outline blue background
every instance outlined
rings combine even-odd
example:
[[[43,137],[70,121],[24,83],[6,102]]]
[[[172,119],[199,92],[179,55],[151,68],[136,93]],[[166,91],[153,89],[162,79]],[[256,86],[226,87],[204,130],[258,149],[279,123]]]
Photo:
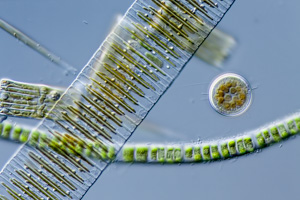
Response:
[[[128,142],[154,142],[189,141],[215,139],[238,134],[258,127],[300,110],[298,80],[300,72],[299,63],[300,29],[299,25],[300,13],[300,2],[295,0],[257,0],[247,1],[237,0],[218,27],[232,35],[237,39],[238,44],[233,53],[220,70],[211,66],[196,58],[192,59],[172,86],[157,104],[147,117],[147,121],[170,130],[171,134],[150,133],[139,127]],[[299,157],[300,153],[299,138],[295,137],[254,154],[240,158],[206,164],[170,165],[112,164],[101,176],[84,198],[88,200],[99,199],[142,199],[146,200],[159,199],[171,200],[182,199],[199,199],[214,200],[219,198],[236,200],[265,199],[279,200],[284,199],[296,199],[299,195],[300,166]],[[113,1],[91,0],[38,1],[34,0],[0,0],[0,17],[17,27],[61,57],[79,70],[84,66],[109,32],[116,14],[123,14],[131,4],[133,0],[117,0]],[[0,29],[0,77],[29,82],[63,86],[67,87],[75,77],[70,75],[66,76],[64,71],[4,31]],[[224,72],[235,72],[247,78],[253,88],[253,103],[247,112],[238,117],[230,118],[219,115],[209,106],[207,93],[209,84],[217,75]],[[0,140],[0,167],[4,165],[13,154],[19,145]],[[39,121],[19,119],[13,121],[34,125]]]

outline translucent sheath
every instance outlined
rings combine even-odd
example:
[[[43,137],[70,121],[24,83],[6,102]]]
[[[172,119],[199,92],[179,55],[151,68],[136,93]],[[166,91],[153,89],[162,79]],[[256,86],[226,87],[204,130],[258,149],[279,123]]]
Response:
[[[115,162],[124,163],[122,162],[133,163],[152,163],[150,164],[161,163],[173,164],[180,163],[187,163],[208,162],[233,158],[255,152],[261,149],[268,147],[272,145],[294,137],[295,135],[300,133],[300,114],[296,113],[283,119],[275,121],[271,123],[248,132],[230,137],[208,141],[190,143],[182,142],[165,144],[161,143],[129,144],[127,143],[122,150],[122,154],[118,154]]]
[[[80,199],[111,162],[104,157],[116,154],[128,139],[150,110],[179,74],[184,66],[230,7],[235,0],[210,1],[210,0],[200,3],[194,0],[185,1],[173,0],[166,1],[156,0],[137,0],[129,9],[123,19],[106,39],[89,61],[72,84],[62,96],[36,130],[31,132],[28,137],[33,146],[43,140],[47,141],[49,134],[52,138],[49,144],[43,148],[23,146],[1,172],[0,181],[2,188],[1,194],[17,199]],[[90,150],[100,159],[92,159],[82,155],[82,149],[88,149],[90,142],[97,145],[97,152],[91,145]],[[173,151],[179,156],[179,149],[161,149],[160,147],[157,151],[159,160],[164,159],[164,150],[171,156]],[[60,134],[67,133],[75,138],[78,145],[71,145],[68,140],[60,140]],[[146,149],[140,149],[142,155],[138,158],[144,161]],[[9,125],[4,133],[9,132]],[[67,144],[69,148],[65,148]]]
[[[297,113],[280,120],[277,120],[254,130],[233,136],[208,141],[194,142],[160,143],[149,143],[125,144],[122,149],[122,153],[116,155],[116,147],[113,145],[109,146],[106,152],[101,151],[100,147],[96,144],[91,143],[87,144],[68,134],[64,134],[58,135],[54,138],[49,135],[40,134],[33,130],[17,125],[13,125],[9,123],[0,123],[0,137],[17,142],[21,142],[33,147],[38,147],[41,152],[48,158],[59,166],[65,168],[63,164],[52,158],[45,147],[60,142],[71,155],[78,155],[85,157],[93,158],[94,160],[98,159],[120,163],[148,163],[152,164],[159,163],[191,163],[204,162],[234,158],[238,156],[245,155],[283,141],[289,138],[293,138],[300,133],[300,114]],[[71,173],[72,177],[82,182],[82,179]],[[89,170],[83,166],[78,166],[81,171]],[[31,138],[27,137],[31,131]],[[30,154],[31,157],[35,154]]]

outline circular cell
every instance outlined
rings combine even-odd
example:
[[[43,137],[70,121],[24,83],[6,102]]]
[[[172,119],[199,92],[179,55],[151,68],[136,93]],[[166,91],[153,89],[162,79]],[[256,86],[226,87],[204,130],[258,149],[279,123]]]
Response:
[[[231,73],[227,73],[219,76],[214,80],[210,86],[209,91],[209,100],[212,107],[219,113],[225,116],[236,116],[241,114],[245,112],[248,108],[251,103],[252,95],[251,87],[247,80],[243,77],[237,74]]]

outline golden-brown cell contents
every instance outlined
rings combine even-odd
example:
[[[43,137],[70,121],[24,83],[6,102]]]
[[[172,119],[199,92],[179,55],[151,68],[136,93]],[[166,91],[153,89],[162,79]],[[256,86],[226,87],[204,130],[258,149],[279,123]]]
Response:
[[[228,78],[224,80],[223,80],[219,83],[215,89],[215,92],[214,99],[218,106],[222,109],[226,111],[234,111],[243,106],[246,101],[248,90],[248,88],[246,84],[239,80],[235,78]]]

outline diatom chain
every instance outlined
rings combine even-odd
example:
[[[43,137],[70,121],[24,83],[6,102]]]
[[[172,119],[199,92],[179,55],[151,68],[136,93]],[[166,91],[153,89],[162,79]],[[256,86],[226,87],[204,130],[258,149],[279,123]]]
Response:
[[[223,0],[205,1],[200,4],[196,1],[176,0],[163,1],[159,0],[136,0],[129,9],[122,20],[109,35],[71,85],[50,110],[36,130],[30,132],[28,142],[39,144],[34,148],[24,145],[5,167],[0,176],[1,188],[1,193],[16,199],[80,199],[108,165],[112,161],[104,157],[116,154],[128,139],[150,110],[178,75],[184,66],[230,7],[235,0]],[[25,93],[19,94],[20,89],[16,90],[21,100],[31,99],[34,95]],[[100,159],[93,159],[81,153],[89,148],[92,155]],[[158,148],[158,159],[164,159],[164,151]],[[167,149],[171,160],[173,150],[178,155],[178,150]],[[50,177],[51,182],[41,178]],[[12,96],[15,91],[8,91]],[[43,180],[36,183],[36,179]],[[146,158],[142,156],[138,159]]]

